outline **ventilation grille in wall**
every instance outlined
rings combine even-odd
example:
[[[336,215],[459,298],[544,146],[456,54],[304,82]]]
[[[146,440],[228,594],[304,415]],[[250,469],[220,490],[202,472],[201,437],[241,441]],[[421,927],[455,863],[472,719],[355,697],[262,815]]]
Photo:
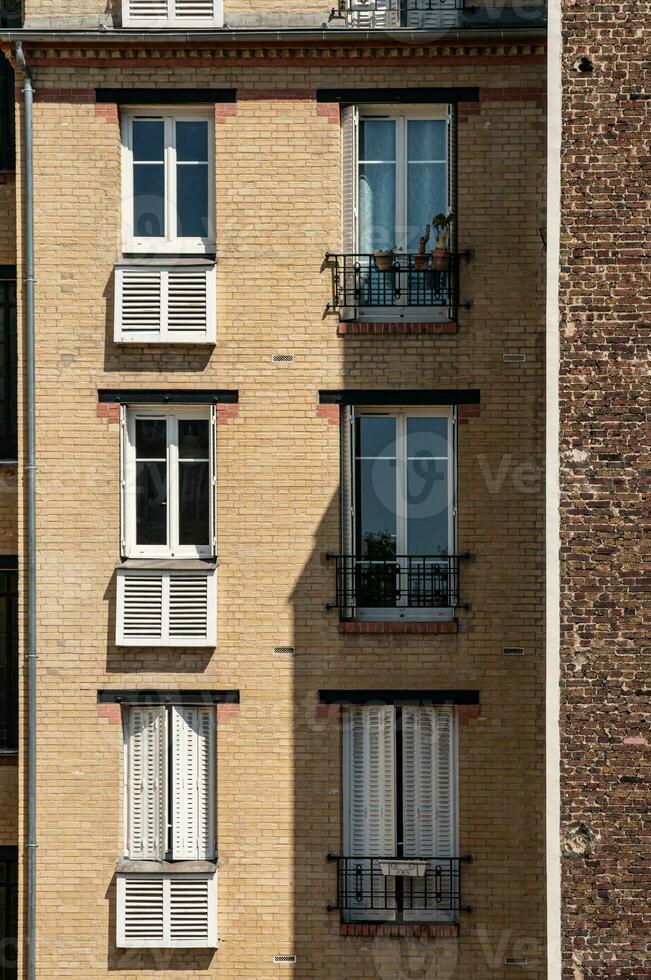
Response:
[[[273,646],[273,654],[280,656],[293,656],[295,653],[295,648],[292,646]]]
[[[219,27],[223,25],[223,3],[219,0],[123,0],[122,9],[122,26],[192,26]]]
[[[171,571],[119,569],[117,575],[116,644],[123,646],[216,646],[216,575],[214,571]]]
[[[294,362],[294,355],[290,354],[275,354],[271,356],[271,362],[277,364],[288,364]]]
[[[216,334],[215,313],[215,266],[178,266],[120,265],[115,269],[115,303],[114,340],[119,343],[198,343],[214,343]]]
[[[515,657],[524,656],[525,651],[523,647],[509,647],[505,646],[501,648],[501,652],[503,656],[511,657]]]
[[[522,353],[503,353],[502,360],[504,364],[520,364],[526,362],[526,355]]]
[[[273,963],[278,965],[287,964],[295,964],[297,961],[297,956],[294,954],[277,954],[273,956]]]
[[[528,958],[525,956],[505,956],[504,961],[505,965],[508,966],[526,967],[528,964]]]
[[[153,875],[123,874],[117,876],[117,947],[122,948],[163,947],[188,948],[192,947],[213,948],[217,946],[216,875]]]

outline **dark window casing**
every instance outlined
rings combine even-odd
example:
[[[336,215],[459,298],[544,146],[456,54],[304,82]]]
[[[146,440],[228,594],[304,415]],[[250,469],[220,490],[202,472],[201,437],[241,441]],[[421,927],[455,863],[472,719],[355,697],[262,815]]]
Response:
[[[14,750],[18,748],[18,606],[17,569],[2,567],[3,562],[0,566],[0,750]]]
[[[14,279],[0,277],[0,460],[15,460],[17,456],[17,339],[16,316],[16,291],[15,270],[13,270]],[[0,268],[0,274],[4,271]]]

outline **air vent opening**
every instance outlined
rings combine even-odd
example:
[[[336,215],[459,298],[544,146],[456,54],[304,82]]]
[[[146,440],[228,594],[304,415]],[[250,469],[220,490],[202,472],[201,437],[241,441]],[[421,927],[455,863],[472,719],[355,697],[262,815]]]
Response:
[[[292,646],[273,646],[273,654],[280,656],[293,656],[295,653],[295,648]]]
[[[515,657],[524,656],[525,652],[524,647],[516,646],[505,646],[501,648],[501,652],[503,656],[511,657]]]
[[[528,958],[525,956],[505,956],[504,960],[504,964],[507,966],[526,967],[528,964]]]
[[[502,353],[502,360],[504,364],[521,364],[526,362],[526,355],[523,353]]]
[[[271,362],[277,364],[288,364],[294,362],[294,354],[275,354],[271,356]]]
[[[273,956],[273,963],[277,965],[295,964],[297,961],[297,956],[294,954],[277,954]]]

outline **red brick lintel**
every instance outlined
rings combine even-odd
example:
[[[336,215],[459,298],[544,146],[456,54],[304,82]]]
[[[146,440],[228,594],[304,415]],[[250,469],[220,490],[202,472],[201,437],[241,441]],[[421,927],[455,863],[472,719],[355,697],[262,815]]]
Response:
[[[338,323],[337,336],[397,336],[401,337],[410,336],[433,335],[456,334],[458,330],[457,322],[453,321],[425,322],[356,322],[342,321]]]
[[[8,754],[0,754],[0,767],[14,767],[18,766],[18,752]]]
[[[355,634],[408,634],[449,635],[458,633],[458,624],[456,620],[441,622],[391,621],[385,622],[343,621],[339,623],[339,632],[344,635]]]
[[[341,923],[339,933],[343,936],[355,937],[398,938],[410,937],[419,938],[454,938],[459,936],[459,928],[458,924],[432,925],[406,925],[347,923]]]

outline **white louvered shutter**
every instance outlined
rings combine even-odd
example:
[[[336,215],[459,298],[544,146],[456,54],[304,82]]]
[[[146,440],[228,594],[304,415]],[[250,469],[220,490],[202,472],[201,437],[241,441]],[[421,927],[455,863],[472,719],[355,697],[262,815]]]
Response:
[[[211,860],[214,856],[215,800],[215,713],[213,707],[176,707],[172,707],[172,821],[173,857],[177,859],[198,860]]]
[[[196,571],[139,570],[132,568],[118,569],[117,583],[116,644],[124,646],[203,646],[214,647],[216,643],[216,576],[214,570]]]
[[[357,106],[346,106],[341,109],[341,158],[342,180],[342,250],[345,255],[357,253],[358,182],[358,147],[359,111]],[[355,280],[354,259],[341,260],[340,276],[348,294],[354,295]],[[341,307],[339,312],[341,320],[352,319],[356,313],[354,307]]]
[[[399,26],[399,0],[357,0],[350,0],[348,20],[351,27],[369,29],[385,28]]]
[[[200,266],[152,267],[137,265],[127,265],[117,267],[115,274],[116,287],[114,337],[117,343],[214,343],[216,334],[215,285],[215,266]]]
[[[345,730],[345,769],[346,775],[344,844],[345,856],[349,858],[345,884],[350,917],[385,919],[394,917],[393,900],[393,881],[384,882],[378,861],[373,860],[373,856],[386,857],[395,856],[396,846],[395,813],[395,711],[392,705],[348,708]]]
[[[165,941],[165,919],[164,896],[165,882],[163,876],[147,877],[135,875],[133,876],[118,876],[117,943],[118,948],[163,946]]]
[[[194,26],[198,27],[221,26],[223,22],[223,6],[220,0],[123,0],[123,26]]]
[[[134,706],[128,709],[127,719],[128,731],[127,748],[128,767],[127,780],[127,844],[129,857],[134,860],[161,860],[165,858],[167,829],[166,808],[166,718],[164,707],[144,707]]]
[[[429,862],[427,879],[410,879],[405,895],[405,917],[414,919],[439,916],[444,919],[450,914],[451,865],[444,859],[453,857],[456,849],[455,774],[456,765],[454,711],[452,707],[406,707],[402,708],[403,780],[403,846],[405,857],[436,858],[444,860]],[[439,867],[438,887],[435,875]]]
[[[217,948],[217,920],[216,875],[162,874],[158,875],[117,874],[117,948]]]

